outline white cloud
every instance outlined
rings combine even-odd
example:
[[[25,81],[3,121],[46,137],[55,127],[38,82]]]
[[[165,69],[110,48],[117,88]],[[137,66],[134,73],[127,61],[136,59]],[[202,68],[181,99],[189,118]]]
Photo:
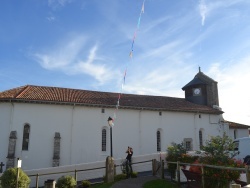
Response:
[[[48,49],[47,49],[45,53],[35,53],[34,56],[43,68],[52,70],[55,69],[62,69],[62,68],[75,62],[77,57],[82,51],[84,49],[82,49],[86,41],[85,37],[81,36],[76,36],[76,37],[68,39],[68,41],[65,41],[61,43],[53,49],[54,48]]]
[[[201,18],[201,21],[202,27],[205,23],[205,21],[208,15],[212,14],[214,12],[219,11],[221,13],[225,13],[229,12],[231,15],[231,12],[229,11],[224,12],[220,9],[225,8],[226,8],[234,6],[234,5],[244,3],[242,4],[249,4],[250,2],[250,1],[242,0],[222,0],[210,1],[204,2],[207,0],[199,0],[199,2],[198,7]],[[247,6],[249,5],[245,5]]]
[[[202,19],[201,23],[202,25],[202,27],[205,23],[206,15],[208,10],[206,4],[205,5],[205,0],[200,0],[199,5],[199,9],[200,15]]]
[[[100,85],[117,75],[118,73],[117,71],[113,71],[113,74],[109,74],[111,68],[108,68],[105,64],[96,62],[105,60],[103,58],[97,57],[97,51],[99,46],[95,45],[89,50],[86,49],[86,38],[82,36],[76,36],[61,43],[52,49],[47,49],[45,53],[38,52],[33,54],[33,56],[38,63],[44,68],[49,70],[60,71],[65,72],[63,73],[74,75],[79,74],[88,75],[94,78]],[[87,50],[90,53],[86,53]],[[82,59],[86,59],[85,61]]]
[[[249,64],[250,60],[250,56],[248,56],[239,60],[235,60],[232,64],[225,67],[221,67],[219,63],[213,64],[210,69],[208,73],[213,78],[218,81],[219,99],[220,106],[221,106],[223,111],[225,111],[224,118],[229,121],[250,125],[250,88],[248,87],[250,78],[250,68]]]
[[[48,6],[51,7],[55,8],[59,6],[65,6],[67,4],[72,2],[74,0],[48,0]]]
[[[57,19],[53,16],[50,16],[45,18],[50,22],[52,22],[56,20]]]

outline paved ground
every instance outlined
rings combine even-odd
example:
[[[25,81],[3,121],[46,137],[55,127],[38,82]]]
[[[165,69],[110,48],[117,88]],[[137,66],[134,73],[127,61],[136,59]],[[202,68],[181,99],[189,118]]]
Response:
[[[158,177],[152,176],[141,176],[143,177],[131,178],[124,180],[118,182],[114,184],[111,188],[142,188],[144,183],[148,182],[146,181],[156,180],[154,179],[159,179]]]

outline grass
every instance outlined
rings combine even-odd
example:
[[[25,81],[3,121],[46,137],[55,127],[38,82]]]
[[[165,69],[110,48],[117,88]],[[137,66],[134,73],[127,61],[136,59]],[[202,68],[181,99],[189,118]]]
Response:
[[[168,188],[177,188],[178,186],[174,184],[163,179],[156,179],[158,180],[153,180],[145,183],[143,186],[143,188],[163,188],[161,187]]]

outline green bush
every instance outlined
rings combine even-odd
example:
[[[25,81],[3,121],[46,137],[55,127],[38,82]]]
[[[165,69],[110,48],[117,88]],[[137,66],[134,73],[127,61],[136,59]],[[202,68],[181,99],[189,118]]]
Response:
[[[75,188],[75,187],[77,184],[75,179],[73,178],[75,177],[69,176],[64,176],[60,177],[57,181],[56,186],[59,188],[67,188],[65,187],[70,188]]]
[[[132,172],[131,174],[131,178],[137,178],[138,174],[138,172]]]
[[[166,161],[175,162],[177,162],[180,157],[184,154],[186,154],[186,149],[184,147],[183,143],[179,144],[173,142],[172,141],[171,146],[168,146],[167,151]],[[169,172],[171,173],[171,177],[174,178],[175,176],[175,171],[177,167],[177,166],[178,165],[169,163],[167,164]]]
[[[218,166],[232,167],[237,168],[244,168],[245,166],[240,160],[236,160],[231,157],[235,156],[229,151],[233,151],[234,146],[233,144],[233,140],[224,133],[225,134],[221,137],[219,136],[213,137],[212,136],[210,140],[206,141],[206,145],[202,147],[203,151],[205,151],[205,156],[201,157],[199,160],[200,163]],[[226,169],[219,169],[207,167],[204,167],[204,171],[205,181],[206,187],[223,188],[228,186],[228,182],[234,181],[238,179],[240,176],[240,172],[238,171]]]
[[[82,186],[85,188],[92,186],[91,185],[90,181],[86,180],[83,180],[82,182]]]
[[[9,168],[2,174],[1,179],[1,186],[5,188],[15,188],[16,186],[17,169],[18,168]],[[30,183],[30,179],[23,170],[19,168],[19,172],[18,187],[21,188],[28,188],[28,187]]]
[[[115,175],[114,180],[117,181],[123,180],[126,179],[127,175],[123,173],[121,174]]]

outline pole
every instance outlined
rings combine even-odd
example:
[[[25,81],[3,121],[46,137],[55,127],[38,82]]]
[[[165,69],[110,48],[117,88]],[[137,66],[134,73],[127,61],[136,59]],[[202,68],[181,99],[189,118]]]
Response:
[[[110,150],[111,154],[111,157],[113,157],[113,153],[112,142],[112,126],[110,126],[110,144],[111,152]]]
[[[19,174],[19,167],[17,167],[17,171],[16,182],[16,188],[18,188],[18,184]]]

